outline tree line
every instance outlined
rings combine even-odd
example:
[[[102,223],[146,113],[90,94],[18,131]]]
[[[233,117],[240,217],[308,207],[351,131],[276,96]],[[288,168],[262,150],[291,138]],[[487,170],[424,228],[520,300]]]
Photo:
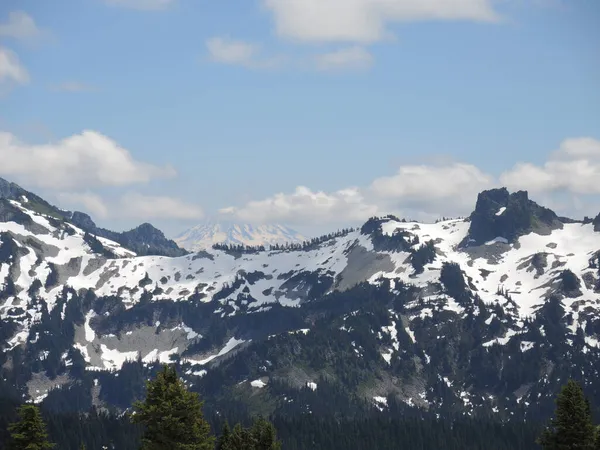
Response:
[[[141,430],[141,439],[126,448],[145,450],[271,450],[312,448],[329,450],[375,448],[379,450],[405,448],[440,449],[486,449],[507,450],[532,449],[536,444],[545,450],[600,450],[600,426],[594,425],[589,401],[584,395],[581,385],[572,380],[568,381],[556,398],[555,415],[535,439],[532,435],[533,429],[523,423],[505,424],[476,421],[453,422],[449,427],[445,421],[427,422],[420,419],[407,417],[402,423],[381,418],[347,421],[340,418],[328,421],[310,416],[292,418],[280,417],[271,421],[261,417],[254,418],[249,427],[240,422],[231,427],[226,419],[221,420],[220,433],[215,437],[203,412],[203,403],[196,393],[190,392],[174,368],[165,365],[155,378],[148,382],[145,400],[134,403],[133,411],[121,418]],[[7,450],[46,450],[65,447],[51,442],[46,424],[39,408],[33,404],[24,404],[18,408],[18,420],[7,426],[10,436]],[[280,429],[287,435],[284,446],[278,436]],[[101,445],[93,448],[112,449],[121,447]],[[79,449],[86,449],[85,443],[81,441]]]
[[[294,251],[301,250],[305,251],[312,250],[326,241],[345,236],[357,229],[354,228],[346,228],[317,237],[312,238],[301,242],[288,242],[281,244],[277,243],[269,246],[268,249],[271,251]],[[216,243],[212,245],[213,249],[227,252],[249,254],[263,252],[268,248],[263,245],[259,245],[253,246],[251,245],[239,244]]]

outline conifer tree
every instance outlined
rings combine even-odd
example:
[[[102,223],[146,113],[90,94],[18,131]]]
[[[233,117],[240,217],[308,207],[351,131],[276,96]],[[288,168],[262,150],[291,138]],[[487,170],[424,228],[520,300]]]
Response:
[[[238,423],[233,427],[231,442],[233,450],[254,450],[254,442],[253,437],[248,429],[243,427]]]
[[[276,431],[274,425],[270,422],[261,417],[254,422],[254,423],[251,429],[251,433],[254,441],[254,450],[281,450],[281,443],[277,440]]]
[[[217,442],[216,450],[234,450],[233,447],[232,436],[230,428],[228,422],[225,422],[221,434],[218,439]]]
[[[556,407],[555,416],[539,438],[538,443],[546,450],[572,450],[570,449],[590,450],[594,450],[594,436],[595,432],[591,417],[590,404],[584,396],[581,386],[573,380],[569,380],[567,384],[563,387],[556,400]]]
[[[147,394],[144,402],[136,402],[133,422],[142,424],[145,428],[142,440],[141,450],[213,450],[214,440],[210,433],[210,427],[202,412],[202,404],[196,393],[189,392],[183,383],[178,377],[174,367],[165,366],[156,378],[147,383]]]
[[[45,424],[42,418],[39,408],[31,404],[25,404],[20,407],[18,411],[19,420],[8,427],[11,434],[11,441],[9,447],[10,450],[42,450],[54,448],[54,444],[49,442]]]
[[[599,424],[596,428],[595,437],[595,445],[594,450],[600,450],[600,426]]]

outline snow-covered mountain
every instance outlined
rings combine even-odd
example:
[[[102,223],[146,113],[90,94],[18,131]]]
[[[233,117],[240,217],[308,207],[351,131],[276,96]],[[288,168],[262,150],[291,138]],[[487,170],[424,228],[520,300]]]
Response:
[[[560,217],[530,200],[525,192],[509,193],[505,188],[482,192],[470,218],[427,223],[408,222],[392,216],[369,219],[359,230],[347,230],[276,250],[236,249],[207,249],[181,256],[138,255],[115,241],[86,232],[65,217],[55,217],[24,193],[0,200],[0,379],[40,402],[52,387],[78,386],[92,402],[128,406],[135,390],[119,391],[124,379],[158,362],[176,361],[186,378],[206,395],[223,396],[228,389],[250,391],[254,403],[289,409],[290,389],[303,390],[303,401],[331,409],[335,405],[322,403],[328,393],[348,392],[348,398],[368,399],[379,409],[390,399],[438,413],[511,415],[531,401],[550,410],[556,389],[567,376],[583,378],[592,398],[600,398],[600,309],[600,219],[577,221]],[[144,376],[132,380],[142,389]]]
[[[217,244],[270,247],[276,244],[295,243],[304,242],[306,238],[291,228],[278,224],[255,225],[225,221],[208,220],[179,234],[173,239],[180,247],[190,251],[195,251],[212,248],[213,244]]]

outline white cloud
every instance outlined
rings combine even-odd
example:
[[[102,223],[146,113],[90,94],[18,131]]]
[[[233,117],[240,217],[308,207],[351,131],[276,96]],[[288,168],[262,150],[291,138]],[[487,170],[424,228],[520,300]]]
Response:
[[[389,36],[387,26],[392,23],[415,21],[440,20],[465,20],[489,22],[499,21],[500,17],[493,7],[492,0],[263,0],[264,6],[273,13],[277,35],[299,41],[322,42],[354,42],[369,43],[381,40]]]
[[[600,141],[589,137],[565,139],[557,151],[551,154],[547,161],[542,166],[529,163],[518,163],[511,170],[501,174],[500,181],[511,189],[526,189],[534,193],[553,192],[567,192],[575,194],[600,194]]]
[[[246,65],[251,64],[253,60],[259,52],[257,45],[237,40],[233,40],[228,38],[218,37],[212,37],[205,42],[210,56],[214,61],[226,64],[233,64]]]
[[[377,178],[371,184],[370,189],[379,202],[386,202],[389,206],[404,209],[419,210],[426,213],[434,213],[440,215],[452,215],[468,213],[474,204],[477,193],[487,188],[494,186],[495,181],[493,176],[485,173],[473,165],[461,163],[453,163],[445,165],[421,165],[401,166],[395,175]]]
[[[52,86],[51,85],[51,89],[56,91],[69,92],[75,93],[78,92],[91,92],[96,90],[94,86],[85,83],[73,81],[70,81],[62,83]]]
[[[281,66],[285,63],[286,59],[278,56],[264,56],[260,46],[254,43],[233,39],[226,37],[214,37],[207,40],[205,43],[210,59],[215,62],[223,64],[236,65],[254,69],[273,69]]]
[[[331,70],[358,69],[364,69],[370,67],[373,62],[373,56],[365,48],[358,46],[353,46],[315,56],[315,64],[318,70]]]
[[[538,204],[556,208],[557,214],[581,217],[585,214],[596,216],[600,198],[600,141],[590,137],[565,139],[558,150],[550,154],[547,162],[540,166],[527,163],[520,163],[499,177],[488,173],[471,164],[456,162],[400,166],[396,174],[377,178],[364,188],[355,187],[334,192],[314,192],[306,187],[298,187],[294,193],[280,193],[263,200],[251,201],[240,207],[228,207],[219,212],[250,222],[280,222],[299,225],[346,224],[365,220],[371,216],[391,213],[410,219],[430,221],[443,216],[449,217],[466,216],[473,210],[478,193],[486,189],[505,186],[512,191],[527,190]]]
[[[27,70],[21,63],[17,55],[9,49],[0,46],[0,85],[9,86],[14,83],[19,84],[25,84],[29,82],[30,78]]]
[[[201,219],[204,215],[203,211],[199,206],[185,202],[179,199],[167,196],[149,196],[136,193],[128,193],[121,198],[119,206],[120,216],[145,220],[150,219]]]
[[[8,14],[8,19],[6,23],[0,23],[0,36],[9,37],[23,40],[37,38],[43,33],[37,26],[33,18],[23,11],[13,11]]]
[[[121,147],[113,140],[95,131],[83,131],[82,133],[71,136],[55,143],[39,145],[28,145],[18,141],[15,136],[7,132],[0,132],[0,174],[12,177],[38,187],[61,190],[65,190],[103,186],[121,186],[147,182],[154,178],[176,176],[176,171],[170,166],[160,167],[134,159],[128,150]]]
[[[315,192],[306,187],[299,186],[292,194],[279,193],[269,198],[258,201],[252,201],[240,208],[229,207],[218,211],[222,214],[231,214],[242,220],[252,222],[279,222],[293,224],[315,224],[362,220],[377,213],[377,207],[366,202],[360,190],[356,188],[350,188],[331,193]]]
[[[60,193],[57,198],[63,203],[67,205],[74,205],[83,206],[84,209],[95,218],[107,218],[109,215],[109,208],[103,199],[97,194],[88,191],[83,193]]]
[[[126,8],[141,10],[162,10],[166,9],[172,5],[177,1],[175,0],[104,0],[106,4],[112,6],[116,6]]]

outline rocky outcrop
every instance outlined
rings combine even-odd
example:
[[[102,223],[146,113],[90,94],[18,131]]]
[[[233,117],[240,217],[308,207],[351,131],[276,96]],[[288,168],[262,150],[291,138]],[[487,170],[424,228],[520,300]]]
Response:
[[[549,234],[552,230],[562,228],[563,224],[557,215],[551,210],[541,206],[529,199],[527,191],[520,191],[510,194],[506,188],[500,188],[481,192],[478,197],[475,209],[470,217],[470,226],[468,235],[460,246],[477,246],[498,238],[512,244],[520,236],[533,232],[541,234]]]

